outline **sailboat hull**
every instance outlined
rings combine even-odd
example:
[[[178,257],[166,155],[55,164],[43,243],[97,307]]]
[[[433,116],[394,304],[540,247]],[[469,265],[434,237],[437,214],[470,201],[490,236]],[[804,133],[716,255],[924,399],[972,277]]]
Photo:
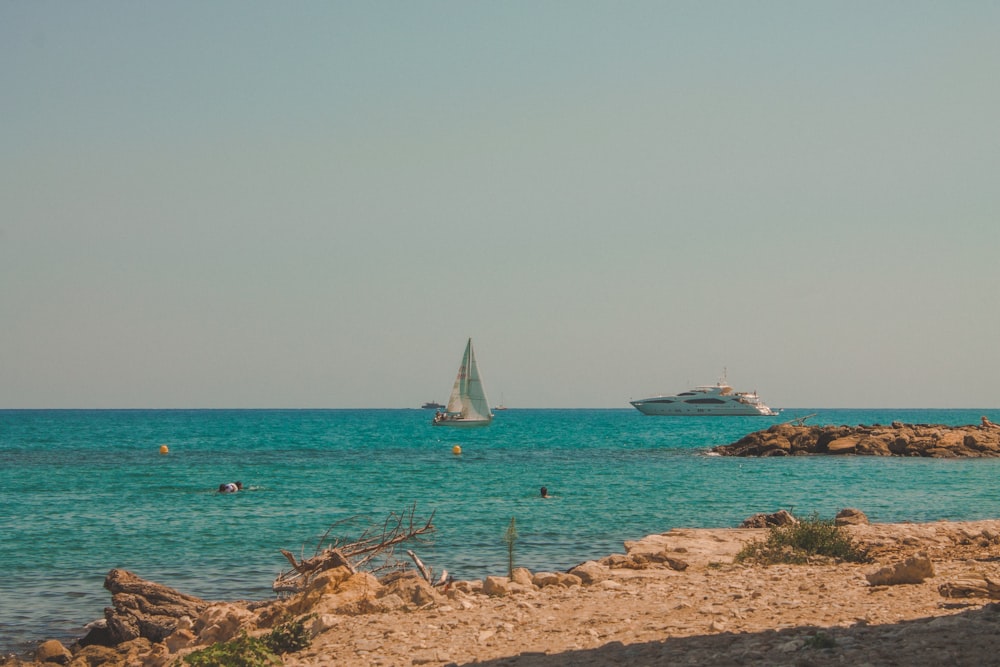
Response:
[[[433,426],[443,426],[465,428],[481,427],[488,426],[492,420],[486,419],[464,419],[459,418],[455,419],[451,419],[433,420]]]

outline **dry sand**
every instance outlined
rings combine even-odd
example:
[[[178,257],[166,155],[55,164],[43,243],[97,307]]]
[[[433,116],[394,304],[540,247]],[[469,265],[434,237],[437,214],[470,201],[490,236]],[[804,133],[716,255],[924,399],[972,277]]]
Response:
[[[563,665],[988,665],[1000,664],[1000,608],[987,597],[945,598],[938,589],[944,583],[988,577],[1000,582],[1000,521],[849,526],[852,536],[871,549],[876,562],[866,564],[749,566],[733,564],[733,556],[746,541],[764,536],[765,530],[731,529],[677,529],[627,545],[634,551],[664,551],[688,563],[688,569],[610,569],[604,582],[574,587],[549,586],[501,597],[453,592],[445,603],[419,610],[341,616],[305,650],[285,657],[285,665],[509,665],[539,667]],[[923,551],[933,563],[934,575],[920,584],[870,586],[865,575]]]

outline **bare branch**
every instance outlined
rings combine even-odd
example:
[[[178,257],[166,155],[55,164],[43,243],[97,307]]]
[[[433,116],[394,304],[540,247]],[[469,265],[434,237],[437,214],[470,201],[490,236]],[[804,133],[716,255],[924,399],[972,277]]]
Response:
[[[391,512],[381,525],[368,526],[356,540],[345,536],[330,536],[334,531],[353,519],[336,521],[320,538],[315,556],[297,561],[292,553],[284,550],[280,551],[292,566],[291,570],[279,573],[271,588],[277,592],[296,592],[304,589],[312,578],[319,572],[337,567],[348,567],[352,573],[363,569],[373,573],[391,569],[401,569],[407,566],[395,558],[394,550],[397,545],[408,541],[425,542],[425,536],[434,531],[433,520],[435,512],[421,525],[415,521],[416,503],[402,513]],[[426,579],[430,581],[431,574],[412,552],[408,551]],[[321,548],[329,540],[329,547]]]

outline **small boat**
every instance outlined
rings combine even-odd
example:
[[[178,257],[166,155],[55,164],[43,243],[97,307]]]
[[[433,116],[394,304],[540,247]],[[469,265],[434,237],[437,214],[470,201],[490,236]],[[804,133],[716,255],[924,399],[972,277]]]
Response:
[[[631,401],[629,403],[645,415],[676,416],[719,416],[723,415],[742,416],[776,416],[779,412],[767,406],[759,397],[756,392],[735,392],[727,382],[724,374],[715,386],[708,385],[698,386],[691,390],[668,396],[663,395]]]
[[[493,410],[494,412],[499,411],[504,411],[508,409],[505,405],[504,401],[503,394],[501,394],[501,402],[496,406],[494,406]]]
[[[423,409],[433,409],[437,410],[441,409],[445,407],[445,405],[439,403],[434,401],[426,402],[420,407]]]
[[[490,424],[493,418],[481,379],[472,344],[469,337],[463,356],[446,409],[436,413],[432,423],[437,426],[469,427],[486,426]]]

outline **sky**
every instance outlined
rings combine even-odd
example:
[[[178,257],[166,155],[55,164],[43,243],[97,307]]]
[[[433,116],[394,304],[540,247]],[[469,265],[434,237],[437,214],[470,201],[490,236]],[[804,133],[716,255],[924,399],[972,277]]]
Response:
[[[738,390],[756,390],[772,408],[999,408],[1000,400],[1000,4],[993,2],[606,1],[410,2],[104,1],[2,0],[0,21],[0,408],[405,408],[448,397],[467,337],[472,337],[489,400],[515,408],[627,408],[629,400],[727,379]]]

